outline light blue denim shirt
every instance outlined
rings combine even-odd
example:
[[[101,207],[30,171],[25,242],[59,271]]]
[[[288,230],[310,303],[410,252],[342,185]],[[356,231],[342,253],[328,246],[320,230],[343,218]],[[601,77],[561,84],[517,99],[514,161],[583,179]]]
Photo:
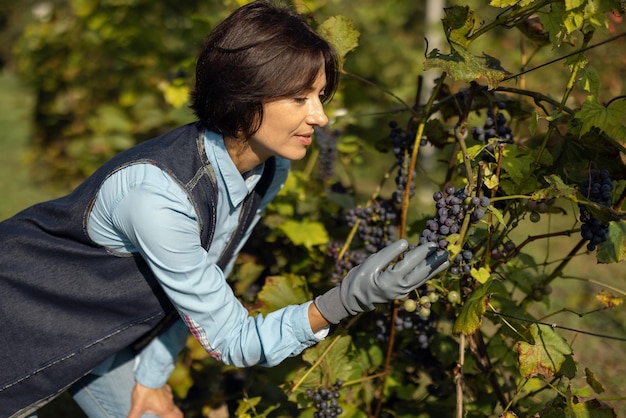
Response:
[[[170,176],[154,165],[146,164],[132,165],[113,174],[103,183],[89,218],[88,231],[91,238],[113,252],[139,252],[146,261],[185,322],[187,327],[180,321],[143,350],[135,372],[136,379],[145,386],[157,388],[163,385],[174,367],[176,356],[184,344],[189,329],[212,356],[228,364],[244,367],[257,364],[272,366],[318,342],[327,335],[327,328],[316,334],[312,332],[308,318],[308,307],[311,302],[286,307],[265,316],[251,316],[234,295],[226,280],[234,259],[223,272],[216,264],[221,252],[236,229],[243,200],[254,188],[261,176],[263,165],[259,166],[242,176],[230,158],[220,135],[206,130],[204,139],[207,156],[215,171],[218,185],[217,220],[213,240],[207,253],[201,246],[196,213],[186,194]],[[288,176],[289,161],[277,157],[276,176],[262,202],[253,225],[257,223],[263,210],[279,191]],[[252,226],[239,245],[238,252],[250,235]]]

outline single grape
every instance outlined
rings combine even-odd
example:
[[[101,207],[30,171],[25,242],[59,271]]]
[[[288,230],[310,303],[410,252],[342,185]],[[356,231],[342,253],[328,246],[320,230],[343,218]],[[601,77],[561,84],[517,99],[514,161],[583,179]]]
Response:
[[[413,299],[408,299],[404,301],[403,306],[404,310],[408,312],[415,312],[418,306],[417,302]]]
[[[448,292],[448,301],[451,303],[456,304],[460,302],[460,295],[458,291],[453,291],[455,290]]]

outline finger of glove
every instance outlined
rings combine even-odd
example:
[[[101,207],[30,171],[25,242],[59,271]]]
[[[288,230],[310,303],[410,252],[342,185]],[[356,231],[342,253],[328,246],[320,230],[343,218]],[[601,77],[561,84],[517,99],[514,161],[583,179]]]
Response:
[[[403,259],[394,265],[389,271],[395,275],[403,275],[407,274],[423,261],[431,254],[433,254],[438,246],[434,243],[430,242],[418,246],[404,255]]]
[[[440,267],[448,261],[449,257],[449,253],[444,250],[437,250],[436,252],[430,253],[426,259],[425,258],[425,263],[430,266],[433,271],[441,271]]]
[[[448,259],[449,255],[447,251],[437,250],[432,253],[408,274],[404,278],[402,282],[403,287],[412,289],[419,286],[442,271],[450,265]]]
[[[361,267],[362,269],[372,273],[378,270],[381,270],[385,268],[394,260],[408,248],[408,243],[405,239],[401,239],[394,242],[367,258]]]
[[[445,260],[441,265],[430,273],[426,279],[426,281],[436,276],[441,272],[449,267],[450,263],[448,260]]]

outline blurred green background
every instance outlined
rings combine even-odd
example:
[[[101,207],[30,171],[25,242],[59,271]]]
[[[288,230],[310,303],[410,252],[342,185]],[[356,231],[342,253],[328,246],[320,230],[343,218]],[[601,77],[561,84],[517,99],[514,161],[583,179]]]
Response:
[[[209,1],[187,20],[185,7],[170,21],[171,27],[159,27],[149,20],[175,11],[176,2],[170,1],[158,5],[143,1],[57,1],[45,2],[0,0],[0,56],[3,64],[0,79],[0,220],[32,204],[64,194],[81,178],[106,158],[130,144],[135,137],[144,138],[190,117],[184,108],[172,106],[172,98],[152,94],[165,84],[164,91],[175,92],[177,74],[186,79],[201,36],[221,16],[238,5],[236,1]],[[583,364],[591,364],[599,380],[606,385],[604,396],[618,412],[626,416],[626,390],[624,386],[626,341],[626,317],[623,305],[613,310],[586,314],[597,307],[594,296],[602,287],[579,279],[588,276],[624,292],[626,288],[626,268],[625,264],[598,265],[593,256],[578,256],[565,270],[566,279],[555,282],[551,306],[536,306],[537,311],[563,312],[545,321],[616,337],[612,340],[564,331],[563,335],[574,343],[575,357]],[[350,2],[320,0],[304,2],[321,17],[342,14],[354,20],[362,36],[360,48],[348,57],[347,69],[389,89],[411,104],[415,92],[415,80],[424,51],[423,35],[429,30],[423,18],[424,8],[410,0]],[[86,67],[93,56],[88,54],[80,61],[60,44],[47,55],[26,54],[26,46],[37,47],[35,40],[43,34],[33,30],[62,30],[59,26],[42,24],[41,19],[56,19],[66,26],[58,39],[71,43],[71,25],[84,25],[93,32],[121,22],[158,41],[145,43],[146,51],[132,50],[139,62],[130,62],[117,73],[103,61],[108,55],[93,54],[99,58]],[[374,182],[380,173],[370,171],[373,144],[386,134],[388,118],[400,107],[380,90],[365,88],[356,80],[346,79],[337,100],[351,111],[343,123],[347,133],[365,139],[365,147],[370,147],[363,166],[352,166],[355,178],[363,175]],[[623,41],[593,53],[594,66],[603,69],[601,75],[609,97],[624,94],[626,48]],[[74,145],[50,139],[34,122],[38,104],[66,107],[76,114],[70,119],[46,120],[52,130],[58,129],[75,141]],[[60,71],[69,80],[79,80],[82,87],[61,98],[53,94],[63,91],[59,85],[49,86],[50,98],[38,96],[32,85],[45,86],[46,72]],[[110,93],[112,103],[128,100],[140,103],[140,109],[121,104],[122,112],[101,107],[101,102],[90,104],[83,109],[69,109],[73,95],[92,94],[100,99]],[[532,245],[535,257],[557,260],[569,251],[572,242],[566,238],[556,238]],[[500,40],[480,44],[487,50],[512,49],[509,66],[520,65],[515,53],[517,36],[504,31]],[[538,91],[562,90],[562,76],[557,72],[545,72],[531,82]],[[65,397],[46,408],[40,416],[64,417],[79,413]],[[528,234],[571,227],[557,218],[545,217]],[[116,5],[127,8],[129,21],[101,20]],[[112,34],[109,41],[123,48],[142,48],[139,44],[124,45],[122,41],[135,39],[133,33]],[[83,8],[90,21],[86,22],[75,16],[65,15],[70,5]],[[145,86],[136,86],[129,75],[134,71],[144,74]],[[85,74],[99,74],[97,79],[79,79],[84,64]],[[117,142],[104,146],[96,141],[114,136]],[[86,48],[98,46],[83,39],[74,39]],[[87,122],[97,114],[107,125]],[[188,39],[170,34],[183,28]],[[46,18],[42,5],[52,7],[52,15]],[[90,82],[94,83],[92,93],[82,90]],[[162,39],[164,50],[151,51]],[[536,59],[549,56],[549,51],[541,51]],[[32,30],[31,37],[22,37],[24,30]],[[113,57],[121,51],[113,49],[108,51]],[[52,150],[46,156],[46,140]],[[105,79],[98,66],[109,73]]]

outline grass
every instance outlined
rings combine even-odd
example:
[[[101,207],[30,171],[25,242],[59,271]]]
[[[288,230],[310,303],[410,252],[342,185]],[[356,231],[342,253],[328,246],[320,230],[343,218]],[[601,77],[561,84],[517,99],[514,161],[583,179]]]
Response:
[[[61,191],[49,189],[34,183],[30,177],[27,161],[27,153],[32,131],[30,118],[33,104],[33,100],[27,89],[20,83],[14,75],[5,72],[0,74],[0,126],[2,126],[2,133],[0,137],[0,197],[0,219],[4,219],[30,205],[59,196]]]

